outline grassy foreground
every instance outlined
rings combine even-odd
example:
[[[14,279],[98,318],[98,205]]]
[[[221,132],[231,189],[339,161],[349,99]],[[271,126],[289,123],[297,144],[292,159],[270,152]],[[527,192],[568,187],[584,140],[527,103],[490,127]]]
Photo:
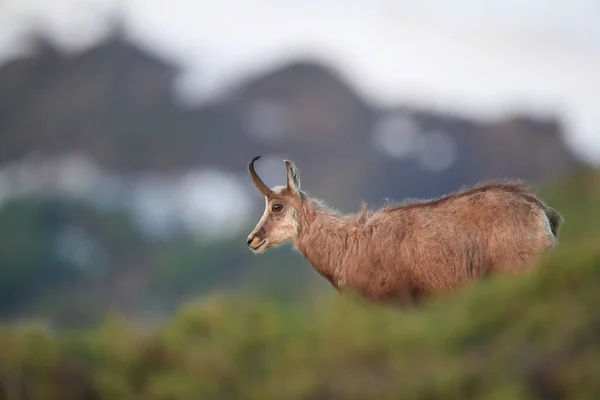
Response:
[[[545,258],[535,270],[519,278],[498,277],[474,284],[452,295],[443,296],[417,309],[400,311],[331,296],[311,298],[300,304],[281,304],[266,298],[247,296],[218,296],[183,307],[171,320],[157,328],[144,330],[114,316],[93,330],[81,332],[53,332],[25,324],[0,330],[0,399],[99,399],[106,400],[129,399],[340,399],[596,399],[600,394],[600,247],[599,223],[600,203],[581,201],[581,187],[561,193],[558,209],[568,209],[564,237],[560,246]],[[568,207],[569,193],[579,193],[577,207]]]
[[[160,329],[145,334],[114,317],[92,332],[54,335],[32,326],[0,332],[2,398],[55,399],[373,399],[560,399],[595,399],[600,392],[600,316],[598,309],[600,279],[600,244],[584,257],[576,251],[557,254],[538,271],[519,280],[501,278],[482,283],[445,299],[441,298],[418,310],[403,312],[380,308],[332,297],[297,306],[279,306],[266,299],[234,299],[218,298],[185,307]]]

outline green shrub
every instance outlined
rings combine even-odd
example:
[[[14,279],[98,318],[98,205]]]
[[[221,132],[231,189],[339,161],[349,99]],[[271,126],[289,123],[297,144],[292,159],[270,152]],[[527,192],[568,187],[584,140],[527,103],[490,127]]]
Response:
[[[43,329],[23,326],[3,330],[0,336],[2,351],[0,370],[4,391],[25,399],[20,390],[26,389],[32,399],[75,398],[89,392],[100,399],[238,399],[351,399],[366,398],[389,399],[413,399],[590,398],[600,391],[600,314],[596,311],[600,278],[600,248],[585,249],[575,247],[557,252],[532,272],[520,278],[498,277],[437,298],[417,309],[397,310],[341,298],[335,295],[310,299],[300,305],[279,304],[267,298],[228,297],[218,296],[184,306],[166,324],[154,329],[133,326],[116,317],[111,317],[94,330],[82,332],[62,332],[56,337]],[[69,378],[78,384],[64,385]]]

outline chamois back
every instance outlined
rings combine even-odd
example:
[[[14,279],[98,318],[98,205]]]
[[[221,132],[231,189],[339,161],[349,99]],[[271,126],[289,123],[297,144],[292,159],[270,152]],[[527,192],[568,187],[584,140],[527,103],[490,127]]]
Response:
[[[563,220],[561,215],[538,198],[530,187],[522,180],[490,180],[432,200],[408,199],[399,203],[389,203],[377,209],[369,210],[364,203],[356,214],[345,215],[329,208],[323,202],[309,196],[300,189],[299,173],[294,164],[286,160],[287,186],[269,189],[253,170],[254,158],[249,165],[249,173],[260,192],[265,196],[265,210],[262,217],[248,238],[248,245],[253,252],[260,253],[286,242],[292,242],[296,248],[324,278],[340,291],[357,291],[373,301],[393,301],[403,303],[413,303],[424,296],[446,290],[454,289],[473,279],[496,272],[518,273],[527,269],[538,255],[556,244],[558,232]]]

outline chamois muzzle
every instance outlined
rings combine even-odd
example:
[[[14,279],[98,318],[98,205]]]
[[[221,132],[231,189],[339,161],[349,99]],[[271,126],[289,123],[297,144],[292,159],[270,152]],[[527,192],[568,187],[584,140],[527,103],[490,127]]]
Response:
[[[267,243],[267,240],[259,236],[250,235],[247,240],[248,247],[252,250],[256,252],[260,251],[262,246]]]
[[[256,156],[249,162],[248,167],[249,174],[252,180],[255,185],[263,195],[268,197],[272,195],[272,190],[265,184],[257,174],[254,168],[254,162],[262,157],[260,156]]]

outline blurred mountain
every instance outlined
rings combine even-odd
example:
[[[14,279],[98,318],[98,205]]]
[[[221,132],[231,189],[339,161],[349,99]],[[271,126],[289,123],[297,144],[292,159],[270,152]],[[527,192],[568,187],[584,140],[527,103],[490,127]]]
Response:
[[[286,64],[241,82],[224,97],[197,107],[184,107],[173,90],[180,71],[177,66],[133,44],[118,29],[98,45],[76,54],[62,52],[43,37],[32,37],[33,54],[0,65],[0,277],[0,319],[34,314],[70,325],[98,318],[110,308],[150,318],[163,316],[187,298],[229,288],[252,287],[290,295],[312,287],[329,288],[301,257],[285,248],[275,249],[259,258],[250,256],[243,237],[262,212],[261,195],[247,196],[236,175],[254,192],[245,171],[248,160],[255,155],[266,155],[256,167],[269,185],[284,183],[283,157],[293,160],[299,166],[304,188],[343,211],[355,211],[362,200],[381,205],[385,197],[437,196],[478,180],[500,176],[521,177],[541,185],[581,167],[564,143],[561,121],[514,114],[492,122],[400,105],[382,110],[365,101],[340,72],[308,59]],[[242,228],[229,237],[209,240],[206,233],[235,226]],[[208,167],[215,169],[205,176],[201,173]],[[249,214],[251,201],[258,208]],[[200,229],[180,230],[180,226]]]
[[[563,129],[557,120],[538,120],[525,116],[511,116],[499,121],[482,121],[403,106],[386,109],[377,109],[363,101],[338,72],[310,60],[300,60],[241,83],[223,100],[191,109],[182,107],[174,94],[173,86],[179,72],[178,67],[129,42],[117,28],[114,34],[95,46],[77,54],[63,53],[42,37],[33,37],[35,54],[0,65],[0,163],[5,164],[31,153],[58,156],[72,150],[81,150],[92,156],[102,167],[115,172],[150,171],[175,171],[209,165],[242,173],[247,161],[256,154],[270,154],[294,159],[312,191],[344,208],[354,209],[360,200],[379,201],[383,197],[424,196],[437,195],[480,179],[498,176],[516,176],[542,182],[567,172],[580,164],[563,143]]]

